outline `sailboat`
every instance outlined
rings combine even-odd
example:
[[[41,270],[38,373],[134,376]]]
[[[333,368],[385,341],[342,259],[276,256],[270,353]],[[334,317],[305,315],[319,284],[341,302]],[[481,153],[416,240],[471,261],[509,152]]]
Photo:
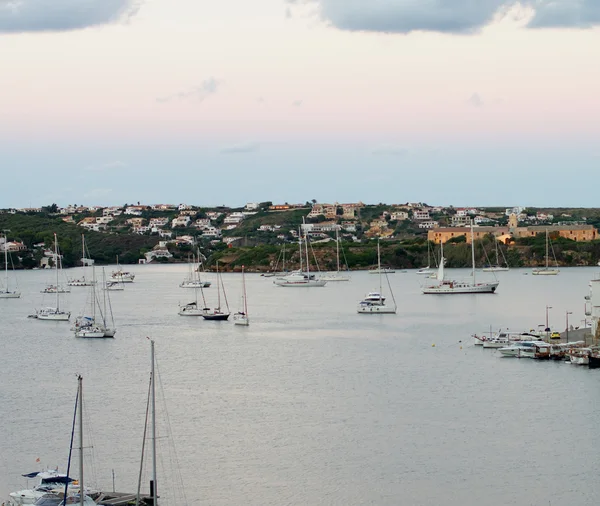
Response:
[[[195,298],[194,301],[184,305],[179,305],[179,309],[178,314],[181,316],[204,316],[206,309],[206,303],[204,298],[204,294],[201,283],[196,285],[194,287],[193,285]],[[200,308],[198,304],[198,287],[201,291],[204,304],[203,308]]]
[[[0,291],[0,298],[20,298],[21,294],[18,290],[10,291],[9,288],[8,263],[8,259],[9,253],[6,232],[3,237],[4,237],[4,254],[5,276],[5,280],[4,287]]]
[[[123,270],[119,263],[118,254],[117,257],[117,270],[111,273],[111,277],[113,281],[119,281],[123,283],[134,283],[135,274],[127,271],[123,271]]]
[[[274,271],[270,272],[266,272],[261,274],[262,277],[269,277],[282,276],[286,275],[287,271],[285,267],[285,251],[286,245],[284,243],[280,252],[277,259],[274,269]],[[278,267],[281,259],[282,266],[281,271],[278,271]]]
[[[40,506],[77,506],[96,506],[95,501],[87,494],[84,486],[83,457],[83,397],[82,376],[77,375],[78,384],[74,415],[72,424],[69,457],[66,475],[55,471],[48,471],[40,473],[30,473],[22,476],[29,477],[41,477],[41,483],[36,488],[9,493],[8,506],[19,506],[33,504]],[[78,428],[78,440],[79,446],[75,449],[79,450],[79,478],[78,482],[69,477],[71,464],[71,459],[76,425]]]
[[[336,251],[337,269],[335,273],[327,273],[321,276],[321,280],[330,281],[350,281],[350,276],[346,275],[340,273],[340,245],[339,232],[336,227]]]
[[[545,234],[545,267],[533,269],[532,274],[535,275],[556,275],[559,273],[558,264],[556,263],[556,259],[554,259],[555,264],[554,268],[549,267],[549,236],[548,229],[546,229]]]
[[[244,266],[242,266],[242,309],[234,314],[234,324],[238,325],[249,326],[249,319],[247,303],[246,285],[245,280],[245,275]]]
[[[217,307],[212,309],[208,308],[204,308],[202,316],[205,320],[227,320],[230,315],[230,312],[226,295],[221,275],[219,271],[218,260],[216,264],[217,280],[217,290],[218,298]],[[227,310],[226,312],[223,312],[221,306],[221,289],[223,290],[223,294]]]
[[[509,267],[505,257],[501,250],[499,250],[498,244],[499,240],[495,239],[495,255],[496,261],[495,265],[483,268],[483,272],[493,272],[508,271]],[[504,265],[501,265],[499,257],[499,253],[501,254],[504,261]]]
[[[431,256],[431,244],[429,240],[427,242],[428,251],[427,252],[428,257],[427,266],[421,268],[417,270],[416,274],[421,275],[430,275],[434,272],[431,268],[431,264],[430,260]]]
[[[445,277],[444,268],[445,260],[443,254],[443,243],[441,243],[441,254],[440,261],[436,278],[437,282],[430,285],[422,286],[422,294],[453,294],[476,293],[494,293],[499,284],[498,280],[491,282],[476,282],[475,267],[475,256],[474,241],[473,226],[471,221],[471,244],[472,262],[471,279],[463,281],[447,280]]]
[[[54,293],[56,294],[56,307],[44,307],[37,311],[35,317],[41,320],[68,321],[70,317],[70,312],[67,312],[60,309],[60,293],[63,293],[58,289],[59,285],[59,260],[57,236],[54,232],[54,257],[56,261],[55,269],[56,273],[56,285],[57,289]]]
[[[199,274],[200,270],[200,263],[196,269],[195,266],[195,255],[192,255],[192,259],[191,264],[188,258],[189,269],[188,276],[178,285],[182,288],[206,288],[210,287],[211,283],[210,281],[202,281]]]
[[[55,283],[48,283],[42,291],[41,289],[41,293],[70,293],[70,289],[59,282],[59,274],[62,273],[62,255],[59,255],[57,248],[56,239],[56,234],[54,234],[55,240],[55,251],[53,255],[54,266],[53,267],[56,272],[56,279]],[[60,275],[61,280],[64,280],[64,276]]]
[[[86,273],[86,267],[89,259],[86,256],[85,236],[82,233],[82,258],[81,258],[83,269],[83,274],[81,278],[75,279],[71,279],[67,281],[68,286],[89,286],[91,283],[91,281],[87,280],[85,275]]]
[[[303,258],[302,237],[301,230],[299,230],[300,269],[298,271],[294,271],[287,275],[276,278],[273,282],[275,285],[285,287],[321,287],[326,285],[327,281],[321,278],[317,278],[314,274],[310,274],[310,266],[308,252],[308,236],[306,232],[305,233],[306,272],[303,272],[303,265],[302,267]]]
[[[85,315],[86,308],[76,320],[74,328],[75,336],[83,338],[113,338],[115,334],[114,321],[112,328],[107,325],[106,315],[107,307],[107,299],[108,295],[105,290],[104,297],[104,311],[100,305],[96,287],[95,272],[94,266],[92,269],[92,282],[89,284],[90,288],[90,313]]]
[[[386,278],[388,282],[388,287],[394,303],[392,307],[385,303],[385,298],[382,294],[382,276],[385,272],[380,268],[381,264],[380,257],[380,248],[379,241],[378,239],[377,248],[379,279],[379,292],[370,292],[358,305],[357,312],[361,314],[395,314],[397,310],[396,302],[386,273]]]

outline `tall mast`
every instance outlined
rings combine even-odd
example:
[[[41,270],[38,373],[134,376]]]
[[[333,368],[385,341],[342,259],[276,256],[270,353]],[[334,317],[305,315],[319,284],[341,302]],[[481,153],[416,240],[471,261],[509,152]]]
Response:
[[[85,281],[86,264],[85,259],[86,258],[85,251],[85,243],[84,234],[82,234],[82,259],[83,273],[83,277]]]
[[[80,506],[84,506],[84,484],[83,461],[83,401],[82,378],[81,376],[78,376],[78,386],[79,390],[78,401],[79,437],[79,472],[80,502]]]
[[[475,274],[475,254],[474,239],[473,226],[473,222],[471,219],[470,223],[471,235],[471,240],[472,260],[472,275],[473,285],[477,284],[476,283]]]
[[[308,279],[310,279],[310,269],[309,264],[308,245],[308,232],[309,231],[305,230],[305,241],[306,261],[306,267],[307,271]]]
[[[216,262],[217,281],[218,300],[218,308],[220,311],[221,306],[220,305],[220,281],[218,263],[218,259]]]
[[[380,252],[380,246],[379,239],[378,237],[377,248],[378,261],[379,281],[379,287],[380,303],[382,300],[382,284],[381,273]]]
[[[54,234],[55,246],[55,258],[56,280],[56,306],[57,312],[59,309],[59,262],[58,251],[57,236],[55,232]]]
[[[340,270],[340,266],[339,249],[339,232],[337,228],[336,229],[336,246],[337,266],[337,271],[339,274]]]
[[[547,270],[548,268],[548,229],[546,229],[545,232],[545,266]]]
[[[8,293],[8,251],[7,238],[6,231],[4,231],[4,244],[3,242],[4,250],[5,270],[5,285],[7,293]]]
[[[302,264],[303,262],[302,240],[302,235],[301,228],[300,226],[298,230],[299,234],[299,243],[300,263],[300,272],[302,272],[303,268]]]
[[[151,395],[152,417],[152,482],[151,493],[153,502],[153,506],[158,506],[157,500],[158,496],[157,489],[157,473],[156,450],[156,423],[155,400],[155,369],[154,346],[154,340],[151,340],[151,384],[152,388]]]
[[[246,290],[245,277],[244,266],[242,266],[242,274],[243,290],[244,308],[244,312],[247,318],[248,315],[247,304]]]
[[[495,240],[495,244],[496,262],[496,266],[500,266],[499,258],[498,247],[498,241],[495,237],[494,239]]]

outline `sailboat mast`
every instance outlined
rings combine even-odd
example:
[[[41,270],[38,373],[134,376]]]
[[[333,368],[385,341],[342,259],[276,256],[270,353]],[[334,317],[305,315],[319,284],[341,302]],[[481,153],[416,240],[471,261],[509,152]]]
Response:
[[[546,229],[545,232],[545,263],[546,271],[548,268],[548,229]]]
[[[307,274],[309,277],[310,280],[309,256],[308,253],[308,232],[309,231],[305,230],[305,244],[306,260],[306,264]]]
[[[86,269],[86,265],[85,258],[86,260],[85,249],[85,243],[84,234],[82,234],[82,256],[83,276],[84,280],[85,278]]]
[[[5,272],[5,285],[7,293],[8,291],[8,248],[6,231],[5,230],[4,237],[4,244],[3,242],[4,248]]]
[[[247,305],[246,288],[245,277],[244,266],[242,266],[242,276],[243,288],[244,308],[244,312],[247,317],[248,315]]]
[[[299,232],[299,243],[300,263],[300,272],[302,272],[303,268],[303,264],[302,266],[303,260],[302,241],[302,237],[301,228],[300,226],[298,230]]]
[[[216,262],[217,280],[218,301],[218,307],[216,308],[220,310],[221,307],[220,302],[220,278],[218,264],[218,259]]]
[[[336,229],[336,247],[337,267],[337,271],[339,274],[340,270],[340,266],[339,249],[339,232],[337,228]]]
[[[377,248],[378,262],[379,282],[379,288],[380,304],[382,300],[382,281],[381,274],[380,251],[380,245],[379,240],[378,238]]]
[[[472,275],[473,285],[477,284],[476,283],[475,274],[475,252],[474,239],[473,226],[473,222],[472,219],[470,223],[471,241],[472,263]]]
[[[56,280],[56,306],[57,312],[59,309],[59,267],[58,247],[57,240],[57,236],[55,232],[54,234],[55,246],[55,258]]]
[[[78,386],[79,390],[78,401],[79,436],[79,472],[80,502],[80,506],[84,506],[84,484],[83,461],[83,401],[82,378],[81,376],[78,376]]]
[[[155,363],[154,340],[151,340],[151,383],[152,389],[151,393],[152,421],[152,481],[151,493],[152,495],[153,506],[158,506],[157,501],[158,494],[157,491],[157,472],[156,449],[156,421],[155,398]]]

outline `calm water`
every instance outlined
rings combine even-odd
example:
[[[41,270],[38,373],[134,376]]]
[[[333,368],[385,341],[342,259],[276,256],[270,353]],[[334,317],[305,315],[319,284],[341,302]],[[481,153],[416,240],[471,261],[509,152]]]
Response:
[[[149,335],[155,342],[164,402],[159,402],[160,437],[159,489],[166,500],[181,490],[175,470],[180,471],[188,503],[207,505],[417,505],[422,506],[597,505],[600,488],[597,476],[600,459],[600,372],[561,363],[499,358],[495,351],[472,346],[468,335],[493,327],[532,328],[545,322],[545,306],[550,304],[550,324],[563,331],[566,311],[572,311],[570,323],[580,325],[589,282],[597,269],[563,269],[558,277],[535,277],[518,270],[497,274],[501,282],[497,295],[425,296],[419,292],[422,277],[410,271],[389,276],[399,307],[398,315],[357,315],[355,305],[366,292],[377,287],[378,277],[355,272],[351,283],[329,283],[325,288],[291,289],[272,286],[272,279],[247,275],[251,327],[177,316],[177,303],[193,301],[193,291],[178,288],[187,266],[133,266],[137,282],[111,295],[119,332],[114,340],[83,340],[74,338],[67,323],[35,321],[25,317],[43,302],[39,290],[49,276],[43,271],[18,272],[21,300],[0,300],[2,379],[0,386],[0,492],[3,496],[27,484],[19,474],[57,465],[65,471],[77,373],[84,375],[86,427],[86,471],[96,486],[112,489],[112,469],[118,491],[136,491],[149,372]],[[232,311],[239,308],[241,275],[223,275]],[[64,305],[76,315],[84,305],[86,288],[73,288]],[[209,304],[216,299],[216,285],[205,291]],[[166,437],[165,412],[169,415],[171,438]]]

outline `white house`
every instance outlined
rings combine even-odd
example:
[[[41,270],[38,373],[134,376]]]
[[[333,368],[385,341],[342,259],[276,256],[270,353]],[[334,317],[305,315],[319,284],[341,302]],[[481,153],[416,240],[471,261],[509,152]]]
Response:
[[[203,237],[213,237],[217,238],[221,237],[221,231],[217,228],[213,226],[210,226],[203,229],[202,232]]]
[[[180,211],[186,210],[190,210],[194,208],[193,207],[192,205],[184,204],[179,204],[178,209]]]
[[[96,223],[105,225],[109,223],[114,220],[114,217],[109,215],[104,215],[96,218]]]
[[[430,221],[424,221],[418,224],[419,228],[424,229],[431,229],[440,227],[438,222],[433,220],[428,220]]]
[[[181,227],[188,227],[192,219],[188,216],[178,216],[172,220],[172,228]]]
[[[416,209],[413,212],[413,218],[416,220],[430,220],[430,215],[428,210]]]
[[[125,209],[124,214],[129,215],[137,216],[141,216],[144,209],[144,207],[142,206],[130,206]]]
[[[245,207],[245,210],[250,211],[255,211],[259,209],[259,203],[247,203]]]
[[[240,212],[234,212],[226,216],[224,220],[224,224],[238,224],[245,219],[244,213]]]
[[[403,221],[408,219],[410,215],[406,212],[402,211],[395,211],[390,214],[390,219],[393,221]]]

